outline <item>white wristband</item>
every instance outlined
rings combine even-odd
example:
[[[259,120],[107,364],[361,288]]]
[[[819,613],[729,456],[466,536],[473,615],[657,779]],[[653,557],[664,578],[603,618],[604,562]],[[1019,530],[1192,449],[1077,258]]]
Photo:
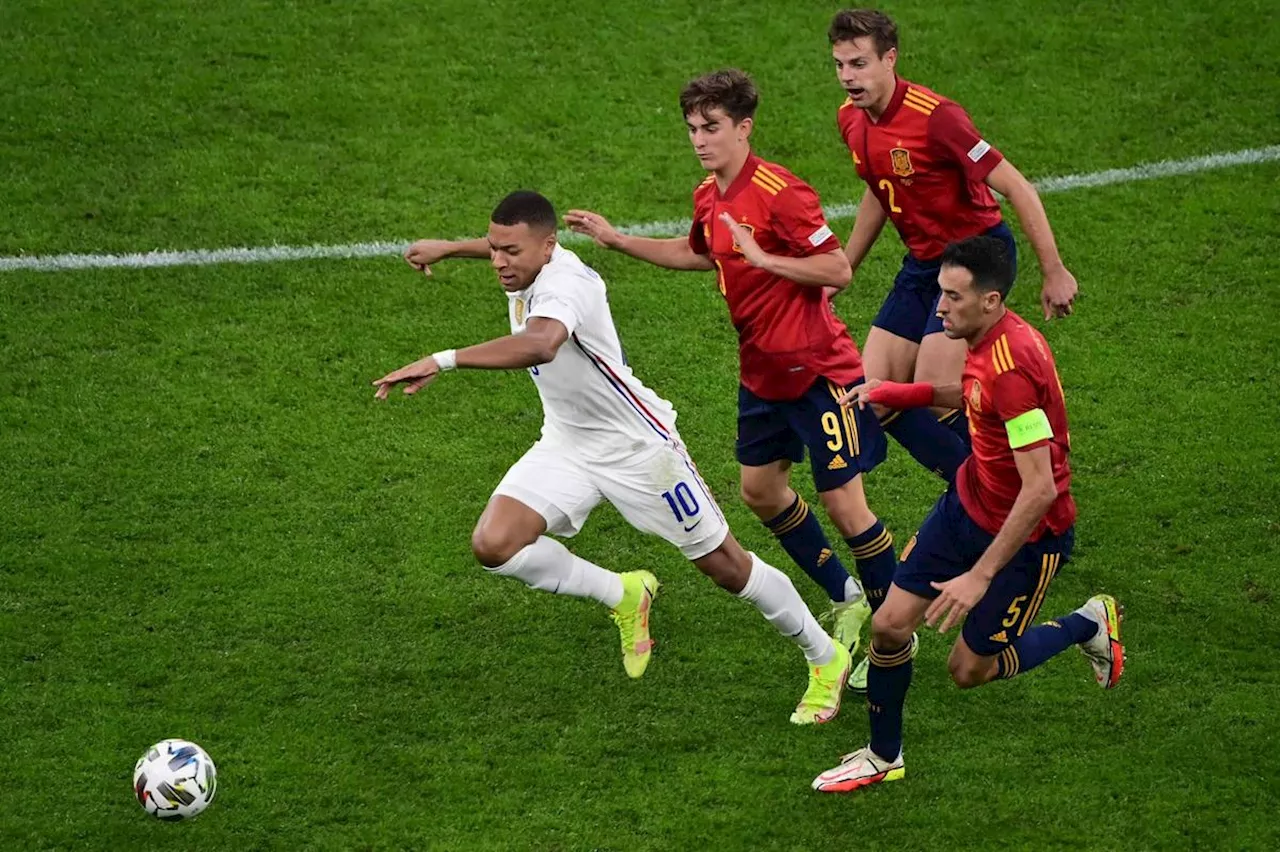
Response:
[[[450,349],[434,353],[432,356],[437,363],[441,372],[453,370],[457,367],[456,358],[456,349]]]

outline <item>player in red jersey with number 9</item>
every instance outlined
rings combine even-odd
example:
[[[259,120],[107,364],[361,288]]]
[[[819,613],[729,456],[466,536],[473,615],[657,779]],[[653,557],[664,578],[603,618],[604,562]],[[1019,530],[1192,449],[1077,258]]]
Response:
[[[570,227],[604,246],[670,269],[717,271],[717,283],[739,335],[740,374],[737,454],[743,498],[797,564],[829,594],[836,639],[856,651],[861,624],[882,599],[895,567],[892,535],[868,508],[861,476],[883,460],[887,444],[873,413],[843,410],[835,400],[864,377],[857,346],[832,309],[826,288],[838,290],[847,285],[851,270],[839,242],[826,223],[817,193],[790,171],[753,154],[750,141],[759,96],[753,83],[743,71],[725,70],[692,80],[682,92],[680,103],[691,143],[707,176],[694,190],[692,227],[687,237],[652,239],[620,233],[598,214],[577,209],[565,217]],[[863,589],[850,577],[806,502],[789,486],[790,467],[808,454],[819,498],[854,555]],[[851,683],[857,688],[863,676],[856,672]]]
[[[858,174],[866,184],[846,251],[855,274],[888,219],[893,222],[908,250],[892,288],[872,324],[863,352],[868,378],[947,383],[958,381],[964,357],[964,346],[944,335],[936,311],[940,257],[946,244],[984,233],[1004,242],[1016,272],[1016,246],[992,190],[1007,196],[1038,258],[1043,275],[1042,306],[1046,318],[1070,315],[1078,284],[1061,261],[1047,217],[1035,189],[1003,155],[979,134],[964,108],[945,97],[897,75],[898,33],[894,21],[877,10],[845,10],[835,15],[828,33],[838,79],[848,97],[838,110],[838,125]],[[959,409],[895,410],[876,408],[885,429],[923,465],[949,480],[967,453],[968,429]]]

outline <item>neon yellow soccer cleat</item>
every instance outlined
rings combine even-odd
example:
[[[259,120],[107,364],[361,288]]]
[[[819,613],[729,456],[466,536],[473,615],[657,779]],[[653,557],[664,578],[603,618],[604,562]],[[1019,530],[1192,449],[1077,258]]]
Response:
[[[610,615],[620,630],[624,668],[630,678],[638,678],[643,675],[648,665],[654,643],[649,633],[649,612],[661,584],[651,572],[642,570],[620,574],[624,591],[622,599]]]
[[[852,666],[852,658],[848,650],[838,641],[833,641],[835,656],[826,665],[810,667],[809,686],[789,720],[794,724],[804,725],[825,723],[835,718],[839,711],[845,684]]]
[[[832,604],[832,608],[824,616],[822,621],[832,623],[831,633],[835,641],[848,649],[851,655],[856,657],[861,646],[863,628],[869,622],[872,612],[866,598],[863,594],[855,600],[847,603]]]
[[[848,680],[848,688],[854,692],[865,693],[867,689],[867,683],[869,667],[869,657],[864,656],[853,669]]]

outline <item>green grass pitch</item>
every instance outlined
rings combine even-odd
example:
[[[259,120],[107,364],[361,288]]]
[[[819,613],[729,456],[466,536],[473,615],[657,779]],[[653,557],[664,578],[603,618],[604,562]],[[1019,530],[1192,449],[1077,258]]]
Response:
[[[626,680],[606,613],[588,603],[541,596],[484,574],[469,557],[468,534],[493,485],[536,435],[541,413],[522,374],[451,374],[417,398],[375,405],[369,381],[421,354],[505,332],[504,300],[484,263],[444,263],[428,282],[395,259],[0,274],[0,849],[47,849],[1272,849],[1280,847],[1280,455],[1277,348],[1280,162],[1045,196],[1063,256],[1083,288],[1076,316],[1048,326],[1034,314],[1040,278],[1026,243],[1013,305],[1043,328],[1056,353],[1068,399],[1080,516],[1076,557],[1052,586],[1042,613],[1059,615],[1100,589],[1126,603],[1129,668],[1119,690],[1103,694],[1074,652],[1027,677],[962,694],[945,677],[946,640],[925,635],[907,708],[907,780],[850,797],[817,797],[808,781],[868,735],[859,701],[821,730],[793,730],[786,717],[804,687],[803,660],[746,605],[716,590],[673,551],[601,509],[571,547],[610,568],[651,567],[666,584],[652,617],[659,648],[643,681]],[[828,203],[854,201],[862,192],[834,126],[839,100],[824,33],[835,3],[701,2],[163,2],[5,1],[0,21],[0,256],[358,241],[478,233],[496,199],[518,186],[631,223],[684,218],[699,175],[675,101],[686,78],[728,64],[751,70],[763,92],[755,147],[812,182]],[[1280,143],[1280,32],[1265,2],[964,3],[891,3],[903,32],[903,73],[965,104],[981,130],[1033,179]],[[682,433],[742,541],[792,573],[813,606],[822,600],[737,498],[734,456],[735,339],[710,275],[666,273],[578,244],[609,283],[616,318],[639,375],[678,406]],[[219,764],[219,799],[196,822],[170,826],[145,817],[130,795],[132,763],[150,743],[172,735],[199,741]],[[868,482],[872,504],[903,543],[938,489],[898,448]],[[896,269],[902,245],[887,232],[837,308],[860,339]]]

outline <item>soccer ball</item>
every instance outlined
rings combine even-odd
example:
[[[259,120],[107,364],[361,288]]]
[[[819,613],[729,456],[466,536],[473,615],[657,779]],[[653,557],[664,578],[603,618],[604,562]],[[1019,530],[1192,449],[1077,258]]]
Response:
[[[177,821],[194,817],[203,811],[213,800],[216,792],[216,768],[208,754],[196,744],[180,739],[166,739],[152,746],[136,763],[133,784],[137,800],[148,813],[162,820]]]

